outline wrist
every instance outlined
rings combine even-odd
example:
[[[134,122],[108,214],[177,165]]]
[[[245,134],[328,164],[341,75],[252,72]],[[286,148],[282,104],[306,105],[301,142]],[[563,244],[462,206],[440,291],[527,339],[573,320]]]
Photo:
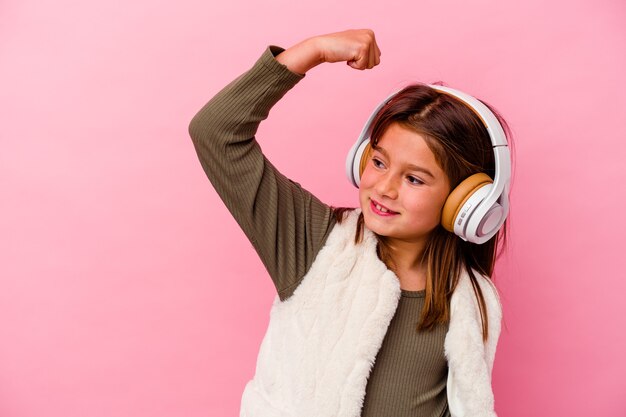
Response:
[[[323,62],[322,55],[318,46],[317,40],[313,37],[305,40],[291,47],[279,54],[275,57],[277,61],[284,65],[293,72],[303,75],[309,70]]]
[[[320,44],[319,37],[313,37],[302,41],[302,45],[304,43],[309,50],[310,55],[312,64],[311,68],[325,62]]]

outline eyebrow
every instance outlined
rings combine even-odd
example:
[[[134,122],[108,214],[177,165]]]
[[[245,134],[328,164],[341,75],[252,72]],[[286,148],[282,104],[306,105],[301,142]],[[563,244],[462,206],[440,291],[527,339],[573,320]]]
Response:
[[[431,178],[435,178],[433,174],[428,170],[427,169],[413,164],[410,164],[406,166],[411,170],[418,171],[430,176]],[[377,145],[374,149],[378,151],[383,154],[383,155],[389,159],[389,155],[386,150],[379,145]]]

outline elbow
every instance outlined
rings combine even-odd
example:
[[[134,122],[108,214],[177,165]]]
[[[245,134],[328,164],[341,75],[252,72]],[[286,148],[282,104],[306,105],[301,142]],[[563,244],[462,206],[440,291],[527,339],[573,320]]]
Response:
[[[195,144],[202,143],[212,143],[220,141],[220,136],[224,134],[225,124],[222,113],[220,115],[220,110],[211,105],[211,101],[196,113],[189,123],[188,128],[188,132],[191,139]]]
[[[196,114],[191,120],[188,126],[188,132],[191,139],[194,143],[198,141],[201,131],[200,126],[201,124],[199,120],[199,114]]]
[[[207,161],[211,161],[218,157],[222,154],[226,136],[223,131],[219,129],[219,119],[212,112],[200,111],[192,118],[188,125],[188,132],[195,149],[201,160]]]
[[[188,127],[188,132],[191,139],[194,144],[205,143],[210,143],[216,141],[215,134],[217,130],[217,119],[205,111],[200,111],[190,120]]]

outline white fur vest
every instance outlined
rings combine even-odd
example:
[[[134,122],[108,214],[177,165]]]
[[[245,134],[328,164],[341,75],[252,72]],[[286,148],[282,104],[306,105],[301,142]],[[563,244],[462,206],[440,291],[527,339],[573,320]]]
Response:
[[[399,279],[376,255],[376,236],[365,227],[363,242],[354,245],[356,223],[360,208],[348,213],[342,224],[336,224],[309,270],[290,298],[281,302],[277,295],[270,311],[270,321],[259,351],[254,378],[247,383],[241,399],[240,417],[359,417],[363,403],[367,380],[401,296]],[[495,416],[491,374],[501,322],[501,308],[497,292],[489,280],[477,273],[488,311],[489,339],[483,344],[479,310],[469,277],[463,274],[451,300],[451,318],[444,345],[448,366],[447,393],[449,408],[453,417]]]

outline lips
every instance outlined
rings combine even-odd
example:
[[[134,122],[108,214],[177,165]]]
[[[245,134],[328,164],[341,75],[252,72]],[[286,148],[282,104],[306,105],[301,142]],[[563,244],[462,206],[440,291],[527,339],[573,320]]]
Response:
[[[370,204],[373,211],[377,214],[385,216],[397,215],[398,213],[381,204],[375,200],[371,199],[371,204]]]

